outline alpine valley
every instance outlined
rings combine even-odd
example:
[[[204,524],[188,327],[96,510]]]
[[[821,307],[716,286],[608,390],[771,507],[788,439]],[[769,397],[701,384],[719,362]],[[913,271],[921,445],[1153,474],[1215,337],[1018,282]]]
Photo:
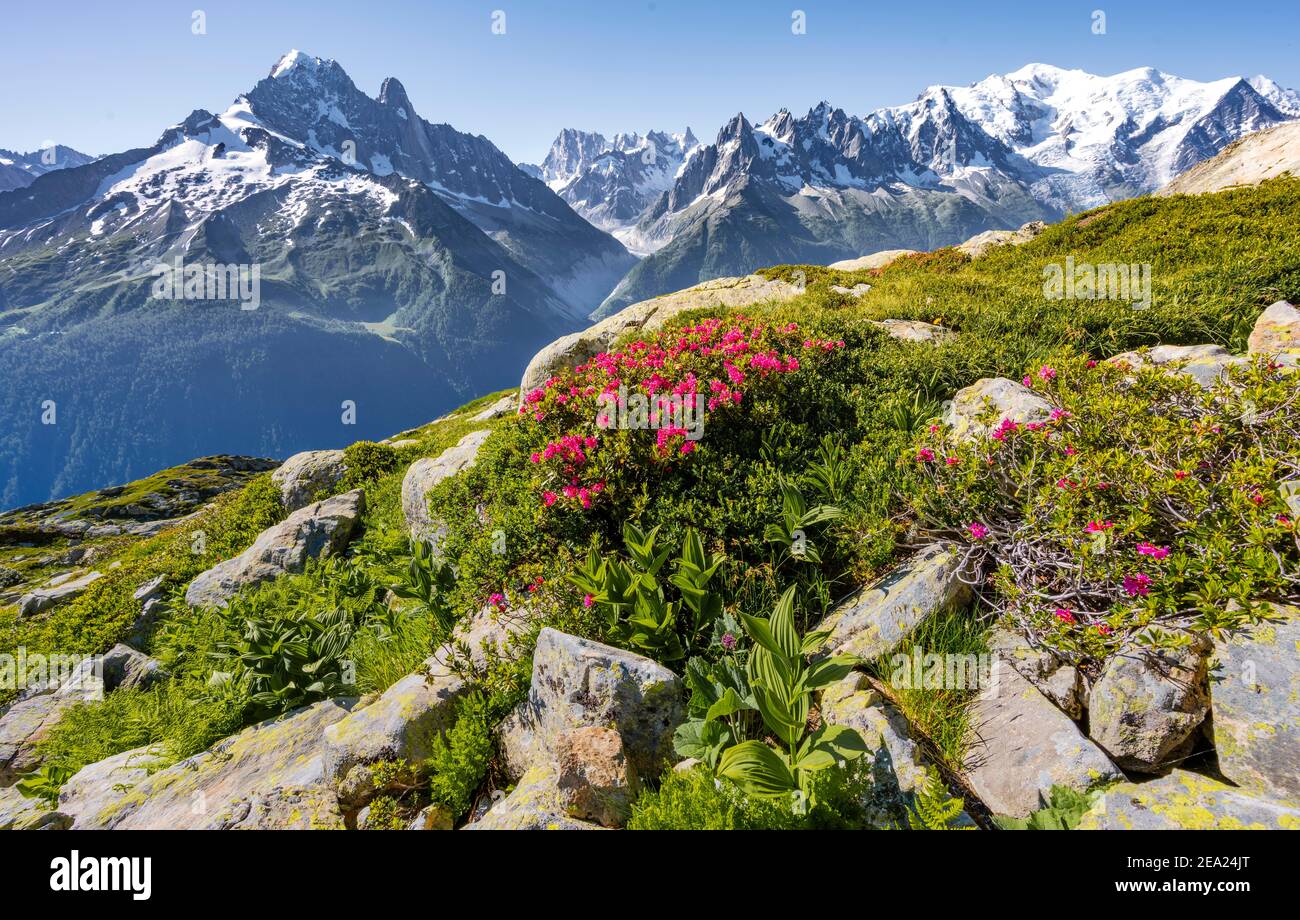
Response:
[[[1244,135],[1300,116],[1300,96],[1264,77],[1200,83],[1145,68],[1107,77],[1036,64],[965,87],[932,86],[911,103],[857,116],[822,102],[800,118],[784,110],[757,125],[739,113],[705,146],[691,132],[603,135],[566,128],[540,166],[517,165],[487,139],[422,119],[398,79],[385,79],[374,99],[356,87],[339,64],[293,51],[220,115],[197,109],[148,146],[94,158],[58,146],[53,156],[0,153],[0,443],[0,507],[49,500],[214,453],[283,457],[304,448],[339,445],[403,430],[479,394],[510,385],[540,346],[630,304],[705,281],[781,263],[825,264],[888,248],[930,249],[1152,191]],[[226,299],[161,299],[152,295],[160,266],[253,266],[259,274],[257,309]]]

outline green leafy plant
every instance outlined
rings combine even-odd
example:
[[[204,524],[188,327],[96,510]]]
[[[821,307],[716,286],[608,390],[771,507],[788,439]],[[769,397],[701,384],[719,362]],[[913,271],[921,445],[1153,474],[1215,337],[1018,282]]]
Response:
[[[816,565],[821,564],[822,558],[808,531],[814,526],[842,518],[845,512],[837,506],[824,504],[809,507],[797,485],[783,479],[780,485],[782,504],[779,521],[768,524],[764,531],[764,538],[769,543],[781,547],[777,565],[791,559],[808,562]]]
[[[344,449],[344,463],[346,471],[339,487],[345,491],[373,482],[396,468],[400,460],[400,455],[395,449],[387,445],[369,441],[359,441]]]
[[[448,562],[435,554],[430,546],[419,540],[410,540],[410,559],[402,579],[390,588],[398,598],[415,602],[416,611],[429,616],[443,635],[450,634],[458,615],[448,599],[456,584],[455,568]]]
[[[769,619],[742,614],[740,618],[753,645],[748,658],[746,673],[751,699],[767,730],[778,740],[778,747],[756,739],[740,741],[723,749],[717,759],[717,772],[753,795],[784,796],[799,790],[812,801],[813,792],[812,775],[833,766],[855,760],[868,750],[862,737],[853,729],[829,723],[809,732],[808,718],[814,694],[848,675],[858,660],[851,656],[832,656],[811,660],[830,635],[823,630],[800,637],[794,626],[795,586],[784,592]],[[727,688],[706,716],[705,722],[727,717],[750,705],[734,688]]]
[[[15,783],[15,787],[21,795],[26,798],[39,800],[51,809],[57,808],[60,788],[74,775],[71,769],[55,765],[45,765],[40,768],[25,775]]]
[[[1048,804],[1023,818],[1004,816],[994,816],[994,822],[1003,830],[1071,830],[1077,828],[1083,816],[1091,807],[1099,794],[1097,790],[1082,791],[1058,785],[1052,785],[1048,798]]]
[[[658,526],[646,534],[630,522],[623,529],[624,544],[629,558],[602,559],[594,545],[589,551],[584,564],[568,578],[606,612],[609,636],[615,643],[645,651],[661,662],[679,661],[701,642],[723,609],[721,599],[710,586],[723,561],[721,556],[706,552],[698,533],[688,529],[668,583],[678,590],[678,599],[669,599],[659,575],[673,550],[656,546]]]
[[[971,830],[975,827],[970,823],[961,824],[957,823],[964,810],[964,804],[961,799],[951,795],[937,770],[930,768],[924,785],[916,790],[908,809],[907,818],[909,828],[913,830]]]
[[[222,613],[237,639],[220,643],[211,655],[225,671],[219,671],[216,680],[233,679],[248,685],[252,704],[266,712],[283,712],[316,700],[349,692],[355,684],[343,659],[356,628],[352,615],[345,609],[285,616],[263,614],[256,603],[237,596]]]

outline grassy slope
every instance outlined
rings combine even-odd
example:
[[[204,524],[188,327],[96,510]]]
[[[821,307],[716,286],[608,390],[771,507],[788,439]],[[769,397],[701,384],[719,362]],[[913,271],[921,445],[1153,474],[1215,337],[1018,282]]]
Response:
[[[852,448],[854,514],[826,535],[835,563],[823,573],[827,601],[891,563],[897,542],[907,540],[906,478],[896,462],[941,400],[984,375],[1020,376],[1025,367],[1065,347],[1103,356],[1145,344],[1219,342],[1239,351],[1259,310],[1276,299],[1300,297],[1300,181],[1280,180],[1252,189],[1198,198],[1139,199],[1071,218],[1023,247],[996,250],[974,263],[952,250],[904,259],[879,272],[842,273],[812,266],[771,268],[776,277],[803,271],[809,292],[796,302],[746,311],[777,323],[792,322],[847,341],[844,357],[816,377],[798,381],[771,403],[756,398],[741,418],[702,443],[698,461],[666,475],[651,465],[626,471],[641,489],[623,489],[600,514],[556,528],[536,507],[527,456],[546,442],[529,420],[503,422],[473,470],[437,491],[434,504],[452,526],[448,545],[463,569],[456,599],[462,612],[477,608],[490,592],[544,577],[549,589],[541,607],[564,627],[599,636],[603,627],[564,589],[565,577],[590,541],[611,549],[626,518],[663,526],[670,537],[692,524],[729,560],[724,578],[727,595],[748,611],[768,606],[782,575],[761,542],[762,526],[778,506],[776,475],[805,469],[822,434],[832,433]],[[136,584],[162,572],[177,593],[198,570],[241,549],[276,515],[261,479],[241,492],[221,497],[208,525],[210,553],[199,564],[188,554],[188,533],[160,536],[124,550],[123,565],[91,596],[31,623],[18,623],[10,611],[0,611],[0,648],[97,652],[118,638],[132,616],[128,596]],[[392,553],[401,538],[400,480],[407,461],[436,453],[476,427],[467,417],[495,397],[484,397],[444,421],[413,432],[421,444],[402,451],[398,468],[367,485],[366,529],[357,551],[374,555]],[[1154,295],[1149,311],[1103,301],[1045,301],[1042,268],[1071,254],[1077,262],[1151,263]],[[868,322],[888,317],[941,321],[960,335],[939,348],[896,342]],[[491,532],[476,522],[480,506],[507,535],[508,553],[494,553]],[[867,281],[874,287],[861,302],[831,292],[830,284]],[[947,750],[949,728],[932,729]]]

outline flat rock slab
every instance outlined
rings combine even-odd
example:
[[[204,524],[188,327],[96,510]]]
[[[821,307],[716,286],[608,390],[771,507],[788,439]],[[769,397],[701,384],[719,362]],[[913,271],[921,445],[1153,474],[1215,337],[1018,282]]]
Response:
[[[184,598],[190,606],[223,606],[241,590],[290,573],[301,573],[308,560],[332,555],[346,546],[360,520],[365,504],[363,491],[358,489],[312,504],[293,512],[283,521],[262,532],[248,549],[202,573],[192,580]]]
[[[112,787],[118,784],[114,771],[126,768],[120,763],[106,767],[91,764],[69,782],[75,782],[92,770],[77,787],[82,800],[95,803],[100,810],[92,814],[88,809],[77,816],[77,826],[95,829],[220,829],[237,825],[294,829],[343,826],[333,795],[324,785],[320,742],[325,729],[347,716],[355,701],[346,699],[321,702],[249,728],[216,744],[211,749],[142,779],[114,799]],[[104,776],[98,783],[90,782],[96,772]]]
[[[1279,799],[1300,801],[1300,611],[1290,607],[1274,607],[1275,620],[1259,624],[1216,643],[1210,674],[1210,691],[1212,703],[1212,731],[1221,773],[1243,788]]]
[[[72,829],[79,829],[93,824],[97,816],[118,802],[137,785],[148,778],[152,768],[159,766],[159,757],[150,747],[143,747],[126,751],[84,767],[64,784],[59,794],[59,811],[73,818]]]
[[[844,271],[861,271],[882,268],[901,257],[918,254],[918,250],[904,249],[890,249],[876,252],[856,258],[838,261],[830,264],[828,268]]]
[[[827,647],[837,654],[850,654],[865,659],[871,659],[890,652],[927,618],[938,611],[958,606],[969,599],[971,589],[958,578],[959,560],[953,547],[937,544],[922,550],[879,581],[862,589],[837,605],[818,628],[832,630]]]
[[[19,601],[19,617],[27,617],[54,608],[79,596],[95,582],[104,576],[99,572],[91,572],[77,578],[61,577],[58,582],[35,590],[21,597]]]
[[[994,685],[970,703],[971,731],[966,776],[971,788],[995,814],[1022,818],[1044,805],[1054,784],[1082,791],[1101,781],[1123,779],[1120,772],[1099,747],[1083,735],[1075,724],[1010,665],[1001,661],[994,661]]]
[[[963,252],[973,259],[978,258],[992,249],[1007,245],[1016,246],[1021,245],[1033,239],[1047,228],[1044,221],[1032,221],[1015,230],[991,230],[982,232],[955,247],[959,251]]]
[[[1249,358],[1232,355],[1220,346],[1207,344],[1191,346],[1163,345],[1148,349],[1122,353],[1109,359],[1112,363],[1128,365],[1135,368],[1149,365],[1162,368],[1191,377],[1203,388],[1210,389],[1224,377],[1229,367],[1250,364]]]
[[[534,653],[531,685],[527,699],[507,718],[501,729],[501,744],[507,772],[518,778],[537,765],[555,763],[561,736],[574,729],[591,726],[616,729],[622,737],[625,754],[639,776],[656,778],[672,753],[672,734],[686,716],[682,681],[673,672],[649,658],[546,628],[539,633]]]
[[[431,517],[427,503],[428,493],[439,483],[471,467],[476,460],[479,449],[491,434],[489,429],[468,433],[455,445],[449,448],[437,457],[419,459],[412,463],[404,476],[401,491],[402,510],[409,531],[414,539],[437,542],[443,530],[442,524]]]
[[[1083,817],[1079,825],[1079,830],[1139,830],[1300,829],[1300,808],[1296,804],[1260,798],[1200,775],[1181,770],[1175,770],[1166,776],[1141,783],[1122,783],[1107,790]]]
[[[21,828],[48,811],[46,805],[38,800],[25,797],[15,787],[0,787],[0,831]]]
[[[956,336],[953,331],[942,326],[917,320],[887,319],[871,323],[887,332],[893,338],[901,341],[925,344],[937,344]]]

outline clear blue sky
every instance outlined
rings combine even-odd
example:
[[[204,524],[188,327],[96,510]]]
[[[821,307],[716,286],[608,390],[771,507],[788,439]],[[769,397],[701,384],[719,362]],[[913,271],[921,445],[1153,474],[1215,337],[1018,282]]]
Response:
[[[759,120],[783,106],[801,113],[823,98],[853,113],[909,101],[930,83],[964,84],[1035,61],[1108,74],[1147,65],[1197,80],[1264,73],[1286,86],[1300,86],[1300,2],[1130,2],[1043,0],[1036,2],[875,2],[652,0],[489,0],[485,2],[219,0],[9,0],[0,16],[0,146],[30,151],[51,140],[96,154],[152,143],[163,129],[199,107],[219,112],[266,73],[290,47],[338,60],[361,89],[374,96],[384,76],[398,76],[423,117],[487,136],[516,160],[539,161],[560,128],[570,126],[603,131],[692,128],[705,141],[737,110]],[[1093,35],[1090,16],[1097,7],[1106,12],[1106,35]],[[807,34],[791,34],[791,12],[806,12]],[[506,34],[492,35],[491,16],[498,8],[506,13]],[[192,10],[206,12],[206,35],[192,34]]]

